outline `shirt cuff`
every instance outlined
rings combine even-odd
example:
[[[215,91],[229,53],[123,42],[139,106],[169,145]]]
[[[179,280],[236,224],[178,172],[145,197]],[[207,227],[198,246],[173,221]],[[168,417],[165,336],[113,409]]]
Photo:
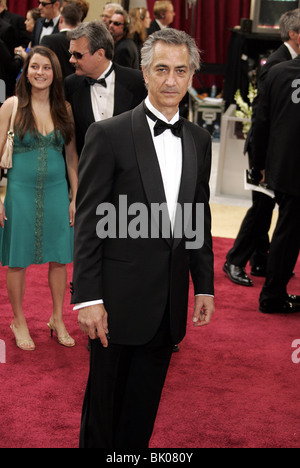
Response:
[[[103,300],[93,300],[95,301],[91,301],[82,303],[75,305],[73,309],[75,311],[84,308],[104,303]]]
[[[214,298],[215,296],[214,295],[206,294],[196,294],[195,297],[201,296],[205,296]]]

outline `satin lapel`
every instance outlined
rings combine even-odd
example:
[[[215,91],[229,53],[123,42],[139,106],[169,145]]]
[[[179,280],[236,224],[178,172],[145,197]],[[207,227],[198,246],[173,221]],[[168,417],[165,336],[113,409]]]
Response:
[[[143,103],[136,108],[135,108],[132,114],[132,120],[134,140],[136,155],[141,177],[150,209],[152,204],[166,204],[166,198],[160,168],[155,149],[145,113]],[[171,247],[172,244],[172,238],[166,238],[166,240]],[[168,218],[168,222],[170,226],[170,221]]]
[[[197,157],[197,152],[193,137],[186,124],[184,124],[183,129],[183,162],[181,182],[178,200],[178,203],[181,207],[181,211],[184,215],[184,204],[190,204],[194,201],[197,179],[198,168]],[[177,226],[176,223],[180,222],[181,217],[177,213],[175,220],[175,225],[174,232],[182,232],[182,226]],[[173,248],[175,249],[181,241],[181,238],[174,238]]]

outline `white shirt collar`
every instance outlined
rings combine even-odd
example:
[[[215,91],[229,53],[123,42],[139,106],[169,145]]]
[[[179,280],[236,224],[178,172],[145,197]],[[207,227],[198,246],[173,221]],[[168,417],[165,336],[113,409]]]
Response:
[[[288,49],[292,57],[292,59],[295,59],[298,55],[288,42],[285,42],[284,44]]]
[[[179,113],[179,109],[178,111],[171,121],[168,121],[166,117],[152,105],[148,96],[145,101],[145,103],[149,110],[159,119],[165,122],[173,125],[174,124],[178,121],[180,117]]]

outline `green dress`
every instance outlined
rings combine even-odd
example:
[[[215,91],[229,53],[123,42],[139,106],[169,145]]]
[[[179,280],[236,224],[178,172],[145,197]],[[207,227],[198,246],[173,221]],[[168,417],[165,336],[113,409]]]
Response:
[[[15,138],[13,158],[13,168],[8,171],[7,190],[4,204],[7,220],[4,225],[4,229],[0,229],[0,261],[3,266],[25,268],[32,264],[41,264],[51,262],[65,264],[73,262],[73,230],[69,223],[69,199],[65,164],[62,152],[64,142],[62,137],[59,133],[57,139],[54,131],[46,136],[26,134],[22,142],[16,134]]]

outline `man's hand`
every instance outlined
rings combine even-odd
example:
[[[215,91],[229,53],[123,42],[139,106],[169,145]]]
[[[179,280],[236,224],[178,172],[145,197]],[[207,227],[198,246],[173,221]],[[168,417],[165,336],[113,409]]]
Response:
[[[80,329],[85,333],[93,340],[99,338],[104,348],[108,348],[108,340],[107,336],[109,332],[108,331],[108,315],[106,310],[103,304],[99,304],[97,305],[79,309],[78,317],[78,321]]]
[[[195,327],[199,327],[204,326],[209,324],[213,315],[215,311],[214,298],[209,296],[196,296],[195,301],[193,319],[193,323]]]

